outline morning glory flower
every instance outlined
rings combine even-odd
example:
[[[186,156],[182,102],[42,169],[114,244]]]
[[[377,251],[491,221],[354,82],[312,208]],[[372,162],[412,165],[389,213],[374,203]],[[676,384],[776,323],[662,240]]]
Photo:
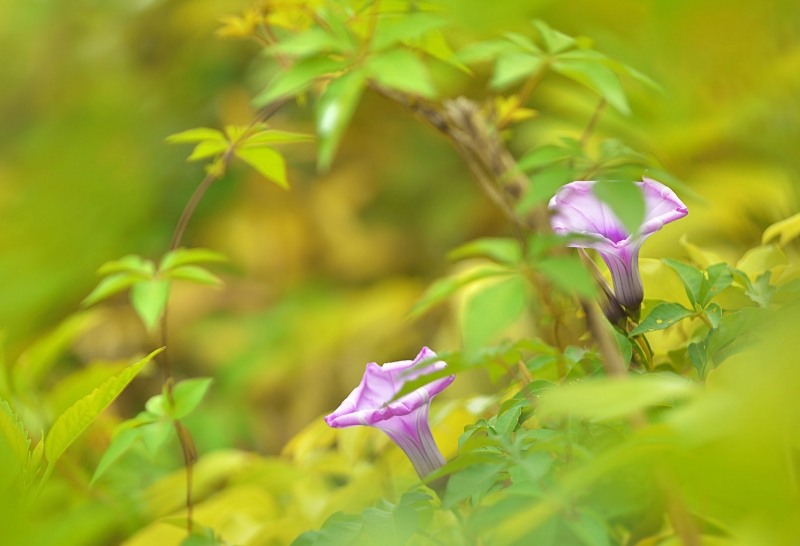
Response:
[[[645,200],[645,217],[643,223],[635,233],[629,233],[608,205],[598,199],[593,190],[594,181],[579,181],[570,183],[560,188],[549,204],[549,209],[554,212],[551,218],[552,229],[559,235],[573,234],[585,235],[586,239],[571,242],[569,246],[596,249],[610,269],[616,297],[621,304],[632,311],[638,309],[643,298],[643,289],[638,264],[639,251],[643,243],[650,235],[659,230],[666,224],[686,216],[689,210],[670,188],[652,179],[644,178],[642,182],[635,183],[642,189]]]
[[[361,382],[333,413],[324,418],[330,427],[341,428],[362,425],[378,428],[388,435],[407,455],[421,479],[445,464],[445,460],[434,441],[428,418],[431,399],[452,383],[454,375],[437,379],[396,400],[392,401],[406,382],[445,368],[447,364],[438,360],[415,370],[408,371],[421,362],[437,356],[425,346],[415,359],[384,364],[380,366],[375,363],[368,364]]]

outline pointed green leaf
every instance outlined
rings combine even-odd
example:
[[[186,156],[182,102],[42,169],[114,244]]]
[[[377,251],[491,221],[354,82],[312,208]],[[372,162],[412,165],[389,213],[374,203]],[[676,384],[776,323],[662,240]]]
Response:
[[[645,333],[664,329],[669,327],[684,319],[694,315],[695,312],[687,309],[676,303],[671,303],[663,302],[656,305],[643,321],[629,334],[631,337]]]
[[[497,58],[500,54],[519,51],[519,47],[507,40],[501,39],[470,44],[459,51],[456,56],[462,62],[469,64],[491,61]]]
[[[158,278],[148,280],[136,283],[131,290],[131,302],[135,310],[149,331],[153,331],[162,315],[168,301],[170,286],[169,280]]]
[[[137,429],[129,429],[132,430],[138,430],[148,455],[151,461],[155,459],[161,449],[171,438],[175,430],[173,422],[168,420],[154,422],[143,426]]]
[[[331,82],[315,105],[315,110],[317,133],[320,139],[318,150],[318,169],[322,172],[327,172],[331,165],[340,141],[356,110],[366,84],[364,72],[360,70],[354,70]]]
[[[159,266],[159,271],[163,272],[178,266],[200,263],[219,262],[227,262],[228,258],[223,254],[211,250],[200,248],[187,249],[185,248],[179,248],[164,255]]]
[[[327,58],[311,58],[299,62],[287,69],[278,73],[261,94],[254,99],[255,106],[262,107],[280,98],[294,96],[304,91],[318,78],[324,75],[337,72],[347,67],[348,61],[337,61]]]
[[[141,438],[141,428],[125,429],[115,436],[97,466],[89,486],[92,487],[97,480],[123,455],[133,446],[135,442]]]
[[[426,66],[419,58],[408,50],[400,49],[395,49],[370,58],[366,65],[367,73],[378,82],[390,88],[432,99],[436,94],[436,90],[431,80]]]
[[[556,286],[568,293],[575,293],[587,297],[593,297],[596,293],[594,281],[591,275],[585,268],[579,259],[574,256],[558,256],[554,257],[542,259],[537,261],[534,265],[540,271]]]
[[[462,287],[475,281],[484,278],[502,275],[511,275],[513,271],[505,268],[491,267],[483,267],[470,270],[458,276],[444,278],[434,281],[419,300],[417,301],[409,312],[409,316],[414,318],[419,316],[437,304],[443,301],[449,297]]]
[[[7,402],[0,400],[0,494],[4,491],[13,481],[19,473],[24,471],[27,465],[30,441],[23,425],[9,406]]]
[[[199,142],[209,140],[219,140],[224,141],[226,140],[224,134],[220,131],[214,129],[201,127],[184,131],[168,136],[165,140],[169,143],[188,143]]]
[[[709,302],[723,290],[733,283],[733,276],[728,265],[724,263],[720,263],[708,267],[705,271],[698,294],[698,303],[701,307],[705,307]]]
[[[123,291],[138,283],[148,280],[148,276],[142,273],[136,273],[126,272],[113,274],[101,280],[95,288],[80,304],[85,307],[93,305],[113,295]]]
[[[174,280],[180,280],[212,286],[220,287],[224,284],[221,279],[204,268],[192,265],[178,267],[173,269],[164,274],[164,278]]]
[[[173,392],[174,407],[172,411],[171,417],[179,420],[192,412],[200,403],[207,393],[213,382],[213,378],[197,378],[182,381],[175,385]]]
[[[191,154],[187,159],[187,161],[197,161],[220,155],[228,149],[230,145],[227,141],[213,140],[206,140],[197,144]]]
[[[45,456],[49,463],[54,464],[66,450],[94,420],[104,410],[109,406],[149,361],[163,350],[162,348],[154,351],[137,363],[127,368],[118,375],[109,379],[92,392],[77,402],[58,417],[48,433],[45,448]]]
[[[545,64],[541,57],[527,53],[514,51],[501,54],[497,59],[492,79],[489,86],[495,89],[502,89],[519,82],[527,78],[538,70]]]
[[[630,108],[619,78],[614,72],[601,64],[583,61],[562,60],[558,59],[551,64],[553,70],[583,85],[596,92],[621,113],[625,115],[630,115]]]
[[[543,21],[537,19],[532,21],[533,26],[538,30],[547,49],[551,53],[558,53],[576,46],[576,42],[574,38],[563,33],[553,29]]]
[[[235,155],[244,161],[265,177],[283,188],[288,189],[285,160],[281,154],[273,148],[264,146],[255,148],[236,148]]]
[[[385,17],[380,19],[377,24],[375,34],[371,44],[373,51],[380,51],[398,43],[420,37],[426,33],[447,24],[447,20],[424,13],[419,12],[415,13],[404,13],[399,16],[389,18]]]
[[[702,284],[705,278],[704,273],[692,266],[672,259],[662,259],[662,262],[677,272],[684,285],[687,296],[693,307],[698,303]]]
[[[375,544],[379,544],[387,546],[404,546],[416,531],[419,517],[415,508],[409,505],[397,505],[390,511],[381,510],[377,508],[367,508],[362,514],[364,532],[371,537]]]
[[[110,261],[102,265],[97,271],[98,275],[104,276],[121,272],[140,273],[146,275],[152,273],[152,264],[137,255],[128,255],[118,260]]]
[[[519,264],[522,259],[522,252],[519,242],[514,239],[506,238],[483,238],[471,241],[451,251],[447,255],[447,259],[451,261],[456,261],[478,257],[486,257],[500,264],[513,266]]]
[[[302,32],[290,35],[286,38],[277,43],[266,48],[265,51],[268,55],[274,56],[287,55],[301,59],[317,55],[321,53],[343,52],[348,50],[351,45],[348,40],[344,40],[319,27],[313,27]]]
[[[242,147],[256,147],[268,144],[283,143],[305,142],[314,141],[314,135],[275,130],[265,130],[253,134],[245,139],[240,145]]]

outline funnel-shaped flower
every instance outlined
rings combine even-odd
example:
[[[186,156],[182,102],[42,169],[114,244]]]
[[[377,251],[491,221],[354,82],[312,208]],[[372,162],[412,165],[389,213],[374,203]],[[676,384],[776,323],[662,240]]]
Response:
[[[445,368],[446,364],[441,361],[433,362],[419,369],[409,370],[421,362],[437,355],[425,346],[414,360],[400,361],[379,366],[375,363],[368,364],[361,382],[335,411],[324,419],[330,427],[341,428],[360,425],[373,426],[385,432],[405,453],[411,461],[418,475],[422,478],[444,465],[445,461],[433,438],[428,420],[431,399],[455,380],[453,375],[437,379],[396,400],[392,401],[406,382]]]
[[[630,309],[637,309],[643,298],[643,289],[638,264],[639,250],[645,239],[668,223],[688,215],[688,209],[670,188],[652,179],[644,178],[642,182],[635,183],[642,189],[645,201],[645,218],[636,233],[629,233],[608,205],[598,199],[593,190],[594,181],[577,181],[563,186],[550,201],[548,208],[555,212],[551,218],[552,228],[558,235],[575,234],[588,236],[585,240],[572,241],[569,246],[594,249],[599,252],[611,272],[615,295],[621,304]]]

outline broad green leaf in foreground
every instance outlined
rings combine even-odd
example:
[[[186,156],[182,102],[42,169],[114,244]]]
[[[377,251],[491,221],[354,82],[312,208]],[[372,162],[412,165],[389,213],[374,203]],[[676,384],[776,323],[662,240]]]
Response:
[[[51,466],[80,435],[99,414],[109,406],[149,361],[163,350],[162,348],[149,354],[146,358],[127,368],[118,375],[107,380],[91,393],[77,402],[57,418],[47,435],[45,449],[45,456]]]

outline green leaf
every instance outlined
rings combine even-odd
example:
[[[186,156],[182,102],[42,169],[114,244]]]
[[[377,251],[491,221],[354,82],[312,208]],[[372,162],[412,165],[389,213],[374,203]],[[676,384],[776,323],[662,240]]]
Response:
[[[228,258],[223,254],[211,250],[200,248],[187,249],[185,248],[179,248],[165,254],[160,263],[159,267],[159,271],[164,272],[176,267],[190,264],[216,262],[227,262]]]
[[[188,158],[187,161],[197,161],[220,155],[228,149],[230,145],[230,143],[226,141],[212,140],[206,140],[197,144]]]
[[[390,18],[384,17],[378,21],[371,47],[374,51],[379,51],[405,41],[412,40],[420,37],[424,34],[447,24],[447,20],[424,13],[404,13],[399,16]]]
[[[519,242],[513,239],[505,238],[483,238],[471,241],[451,251],[447,255],[447,259],[451,261],[457,261],[465,259],[480,257],[485,257],[503,265],[517,266],[522,260],[522,253]]]
[[[411,505],[397,505],[391,512],[374,508],[367,508],[362,514],[364,531],[378,544],[389,546],[404,546],[415,532],[418,524],[418,513]]]
[[[722,309],[719,305],[715,303],[710,303],[703,311],[707,319],[711,324],[712,328],[715,329],[719,327],[723,314]]]
[[[261,174],[283,188],[288,189],[285,160],[281,154],[273,148],[265,146],[254,148],[237,148],[234,153],[238,157],[247,163],[255,169]]]
[[[173,392],[173,397],[174,405],[171,416],[173,418],[179,420],[192,412],[200,403],[207,393],[213,382],[213,378],[197,378],[182,381],[175,385]]]
[[[728,265],[724,263],[719,263],[708,267],[705,270],[698,294],[698,303],[701,307],[705,307],[718,294],[733,283],[733,276]]]
[[[700,292],[702,284],[705,279],[704,273],[692,266],[672,259],[662,259],[662,262],[677,272],[684,285],[687,296],[693,307],[699,302]]]
[[[644,195],[640,187],[633,182],[627,181],[612,182],[608,181],[598,181],[592,189],[598,198],[609,206],[625,228],[629,234],[637,234],[643,222],[646,213]]]
[[[663,302],[656,305],[643,321],[633,330],[629,334],[631,337],[645,333],[664,329],[669,327],[684,319],[694,315],[695,312],[687,309],[679,304]]]
[[[762,244],[765,245],[774,238],[779,236],[779,245],[783,246],[800,236],[800,212],[789,218],[771,225],[764,232],[762,238]]]
[[[746,307],[722,318],[718,327],[712,331],[707,340],[706,352],[709,359],[714,359],[717,353],[730,345],[741,336],[759,331],[768,328],[775,319],[768,310],[759,308]],[[721,363],[715,360],[716,366]]]
[[[323,53],[331,53],[348,51],[351,45],[348,40],[344,40],[334,35],[319,27],[313,27],[303,32],[290,35],[279,43],[270,46],[265,49],[266,53],[273,56],[287,55],[301,59]]]
[[[56,414],[60,414],[82,397],[88,394],[95,388],[109,378],[121,372],[131,362],[96,362],[77,369],[58,382],[48,393],[46,399],[51,411]]]
[[[466,353],[474,353],[481,347],[501,333],[505,328],[514,322],[524,309],[526,302],[526,290],[524,280],[517,275],[508,279],[494,283],[474,294],[466,303],[462,318],[462,329],[464,341],[464,348]]]
[[[490,425],[496,434],[501,435],[511,434],[517,427],[522,408],[521,406],[515,406],[514,408],[499,415],[492,425],[490,420]]]
[[[523,171],[529,171],[552,165],[552,164],[576,158],[582,155],[580,151],[568,147],[553,145],[546,145],[534,149],[519,160],[517,166]]]
[[[470,44],[462,49],[457,54],[457,58],[462,62],[469,64],[481,62],[491,61],[498,57],[500,54],[510,52],[519,51],[519,47],[505,39],[498,39],[489,41]]]
[[[115,436],[98,464],[90,483],[90,487],[123,455],[133,446],[135,442],[141,438],[141,428],[124,429]]]
[[[358,538],[361,534],[363,523],[355,521],[342,520],[323,527],[318,533],[314,539],[313,546],[356,546]]]
[[[553,165],[536,173],[530,177],[530,185],[528,191],[516,206],[516,209],[522,213],[527,212],[529,209],[537,204],[548,201],[554,195],[558,189],[575,178],[575,173],[573,169],[568,166],[562,165]]]
[[[213,129],[201,127],[187,130],[166,137],[166,142],[171,144],[178,143],[187,143],[200,142],[210,140],[226,141],[225,135],[221,131]]]
[[[48,433],[45,448],[45,456],[49,463],[54,464],[66,450],[94,420],[98,416],[110,405],[149,361],[163,350],[162,348],[154,351],[137,363],[127,368],[118,375],[109,379],[92,392],[77,402],[58,417]]]
[[[409,51],[402,49],[395,49],[370,58],[366,64],[367,73],[379,83],[396,90],[429,98],[435,97],[436,92],[425,65],[418,57]]]
[[[23,425],[5,401],[0,400],[0,495],[11,484],[19,473],[24,471],[27,465],[30,441]]]
[[[495,89],[502,89],[519,82],[525,79],[537,71],[543,66],[544,62],[542,58],[528,53],[512,51],[500,55],[497,59],[492,79],[489,86]]]
[[[149,331],[153,331],[157,325],[159,320],[163,313],[168,301],[170,286],[170,282],[165,279],[156,278],[136,283],[131,290],[131,302],[135,310]]]
[[[576,46],[576,42],[574,38],[553,29],[543,21],[538,19],[532,21],[533,26],[538,30],[549,53],[558,53]]]
[[[443,508],[447,509],[466,499],[476,495],[480,496],[491,488],[497,480],[499,474],[504,468],[506,464],[498,463],[479,463],[468,467],[451,476],[449,480],[442,504]]]
[[[203,267],[191,265],[177,267],[164,274],[165,279],[190,281],[189,282],[220,287],[224,284],[221,279],[204,268]]]
[[[254,99],[255,106],[263,107],[280,98],[293,96],[302,92],[307,88],[318,78],[324,75],[337,72],[347,67],[348,61],[338,61],[327,58],[311,58],[300,61],[289,68],[277,74],[263,92]]]
[[[630,115],[630,108],[619,78],[615,73],[603,65],[591,62],[582,61],[564,60],[557,59],[551,66],[557,72],[579,83],[596,92],[621,113],[625,115]]]
[[[459,289],[477,280],[494,276],[509,275],[514,272],[506,268],[492,267],[482,267],[470,270],[460,275],[453,277],[449,277],[436,280],[426,291],[421,298],[417,301],[409,312],[409,316],[414,318],[419,316],[437,304],[448,298],[452,295]]]
[[[31,484],[35,478],[37,473],[43,456],[45,443],[45,437],[42,430],[40,433],[40,440],[32,452],[28,452],[28,455],[25,470],[25,477],[26,483]]]
[[[611,546],[608,529],[605,522],[601,517],[594,513],[580,508],[578,511],[580,518],[576,520],[571,518],[564,518],[569,528],[576,537],[586,546]]]
[[[128,255],[118,260],[110,261],[102,265],[97,271],[98,275],[104,276],[117,273],[129,272],[130,273],[139,273],[148,276],[152,273],[152,263],[143,259],[137,255]]]
[[[241,147],[257,147],[269,144],[282,143],[309,142],[314,140],[314,136],[309,134],[301,133],[297,133],[270,129],[257,132],[249,136],[238,145]]]
[[[541,272],[556,286],[568,293],[576,293],[585,297],[592,297],[596,294],[594,280],[578,258],[574,256],[557,256],[536,261],[534,265]]]
[[[80,304],[85,307],[93,305],[113,295],[123,291],[138,283],[146,281],[151,277],[141,273],[134,273],[126,272],[113,274],[101,280],[95,288]]]
[[[692,364],[698,372],[698,376],[701,380],[705,378],[707,362],[707,355],[705,343],[695,343],[690,343],[687,349],[690,360]]]
[[[331,82],[315,105],[316,125],[318,135],[320,139],[318,150],[318,169],[322,172],[327,172],[331,165],[340,141],[350,122],[355,112],[366,85],[366,80],[362,70],[354,70]]]
[[[151,461],[154,460],[158,453],[171,437],[174,432],[174,425],[172,421],[166,420],[161,420],[145,425],[137,429],[129,429],[132,430],[138,430],[146,450],[149,456]]]

